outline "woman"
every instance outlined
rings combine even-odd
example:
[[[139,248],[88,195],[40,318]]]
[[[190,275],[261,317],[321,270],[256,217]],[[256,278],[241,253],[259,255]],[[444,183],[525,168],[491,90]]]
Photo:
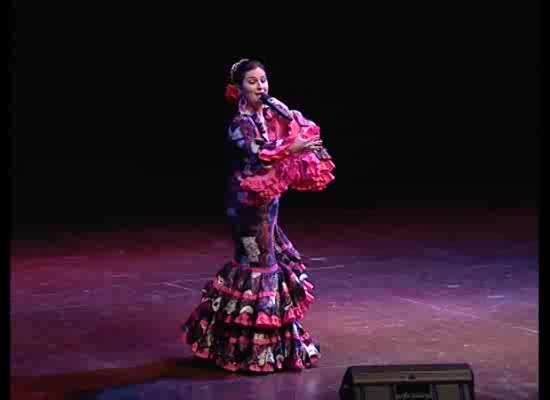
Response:
[[[287,120],[264,105],[262,98],[268,94],[269,86],[264,66],[259,61],[243,59],[231,67],[231,82],[226,91],[226,99],[238,103],[238,112],[228,131],[228,144],[236,151],[229,186],[226,211],[231,223],[235,248],[234,260],[226,264],[204,288],[200,305],[194,310],[183,327],[184,341],[190,345],[195,356],[212,360],[220,367],[232,371],[272,372],[286,368],[299,370],[313,365],[320,357],[319,348],[299,322],[313,299],[310,290],[314,287],[308,280],[300,255],[277,224],[279,200],[280,194],[294,185],[299,190],[321,190],[334,178],[329,172],[334,166],[323,150],[316,126],[296,111],[292,111],[293,121]],[[321,154],[321,158],[312,156],[313,152]],[[310,181],[317,183],[303,184]]]

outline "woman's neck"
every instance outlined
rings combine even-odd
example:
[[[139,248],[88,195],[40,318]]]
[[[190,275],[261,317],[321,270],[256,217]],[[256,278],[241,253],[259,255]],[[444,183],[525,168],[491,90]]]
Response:
[[[261,103],[260,103],[256,105],[251,105],[247,102],[245,107],[246,109],[247,110],[252,113],[257,113],[261,115],[262,105]]]

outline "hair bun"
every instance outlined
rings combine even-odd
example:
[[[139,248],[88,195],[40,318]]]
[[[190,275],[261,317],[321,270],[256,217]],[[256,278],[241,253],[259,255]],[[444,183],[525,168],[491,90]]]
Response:
[[[233,64],[230,70],[230,81],[234,83],[235,83],[235,74],[241,65],[251,60],[244,58]]]

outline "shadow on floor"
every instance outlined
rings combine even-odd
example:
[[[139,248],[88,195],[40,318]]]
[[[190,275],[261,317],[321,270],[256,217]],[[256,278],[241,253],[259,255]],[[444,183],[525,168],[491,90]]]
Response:
[[[14,400],[95,400],[99,392],[131,385],[151,383],[160,379],[174,379],[191,380],[196,383],[205,380],[224,380],[229,381],[243,376],[252,376],[248,373],[232,373],[223,370],[206,361],[192,358],[183,359],[166,359],[130,368],[113,368],[58,375],[31,377],[12,377],[10,398]],[[475,400],[499,400],[499,398],[488,394],[477,392]],[[331,393],[329,399],[338,398],[338,393]],[[329,393],[319,393],[319,399],[326,397]],[[256,376],[261,380],[261,376],[255,374],[251,375]]]
[[[218,368],[207,362],[191,358],[184,359],[166,359],[139,366],[128,368],[113,368],[57,375],[30,377],[12,377],[11,381],[10,398],[14,400],[79,400],[85,398],[94,399],[94,393],[115,387],[137,384],[141,384],[161,379],[190,379],[194,381],[207,380],[224,380],[235,379],[238,375]]]

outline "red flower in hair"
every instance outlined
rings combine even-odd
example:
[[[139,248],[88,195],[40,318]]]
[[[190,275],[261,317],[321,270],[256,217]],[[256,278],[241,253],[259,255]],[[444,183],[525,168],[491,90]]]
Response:
[[[240,92],[237,86],[237,85],[232,84],[228,84],[226,87],[225,93],[225,97],[228,102],[234,104],[238,103],[240,96]]]

